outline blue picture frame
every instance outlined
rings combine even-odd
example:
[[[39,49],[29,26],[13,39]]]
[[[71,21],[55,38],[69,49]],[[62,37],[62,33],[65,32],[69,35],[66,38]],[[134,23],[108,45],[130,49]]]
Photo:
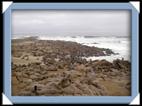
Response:
[[[139,24],[139,13],[134,6],[130,3],[13,3],[3,12],[4,18],[4,67],[4,89],[3,87],[4,92],[3,92],[7,97],[13,104],[28,104],[32,103],[41,104],[57,104],[61,103],[63,104],[67,103],[76,104],[95,104],[93,103],[102,104],[108,104],[106,103],[113,104],[130,104],[133,99],[139,94],[138,86],[139,86],[138,82],[139,66],[138,60],[139,56],[138,51],[139,28],[138,26]],[[59,9],[65,10],[69,9],[70,10],[86,9],[89,10],[95,9],[104,10],[110,9],[108,10],[127,10],[131,11],[131,36],[132,40],[131,49],[131,96],[12,96],[11,93],[11,12],[14,10],[29,10],[27,9],[38,10],[47,9],[47,10],[52,9],[61,10]]]

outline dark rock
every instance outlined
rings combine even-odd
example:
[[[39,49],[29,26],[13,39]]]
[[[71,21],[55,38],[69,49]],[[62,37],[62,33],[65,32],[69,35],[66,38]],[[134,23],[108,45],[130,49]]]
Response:
[[[50,71],[57,71],[57,67],[53,65],[47,66],[47,69],[45,70]]]

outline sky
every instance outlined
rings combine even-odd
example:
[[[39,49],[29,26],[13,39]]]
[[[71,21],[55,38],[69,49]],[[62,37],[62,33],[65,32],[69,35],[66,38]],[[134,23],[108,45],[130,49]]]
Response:
[[[74,36],[79,35],[92,36],[96,36],[100,35],[107,36],[111,35],[116,36],[130,36],[130,24],[131,26],[130,19],[130,11],[124,10],[76,10],[14,10],[12,13],[12,34],[20,36],[25,35],[37,35],[56,36]]]

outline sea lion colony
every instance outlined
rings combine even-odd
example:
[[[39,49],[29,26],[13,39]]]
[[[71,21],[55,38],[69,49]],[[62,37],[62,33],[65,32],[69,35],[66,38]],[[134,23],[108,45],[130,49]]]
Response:
[[[42,40],[32,39],[17,39],[12,41],[12,95],[17,96],[15,95],[22,96],[126,96],[131,95],[131,82],[130,78],[131,70],[131,66],[130,62],[123,60],[118,60],[120,59],[115,60],[111,63],[105,60],[88,61],[81,57],[96,56],[102,56],[114,54],[110,49],[99,48],[95,47],[90,47],[73,42],[61,41]],[[105,55],[104,53],[105,50]]]

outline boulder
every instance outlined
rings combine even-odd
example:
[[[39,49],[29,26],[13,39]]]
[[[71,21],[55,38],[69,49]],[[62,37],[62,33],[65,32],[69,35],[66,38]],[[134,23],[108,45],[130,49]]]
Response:
[[[63,94],[66,95],[77,95],[75,96],[79,95],[82,95],[83,94],[82,90],[78,89],[80,88],[77,88],[75,84],[71,84],[71,85],[63,89]]]
[[[30,91],[21,91],[16,95],[21,96],[35,96],[35,94]]]
[[[19,82],[16,77],[17,76],[13,76],[12,79],[12,85],[17,85]]]
[[[70,85],[71,83],[71,78],[68,76],[64,77],[63,77],[58,85],[62,87],[63,88],[64,88]]]
[[[52,95],[57,95],[63,92],[61,91],[63,90],[59,89],[59,87],[54,83],[48,83],[48,84],[44,86],[45,87],[40,90],[37,92],[41,95],[47,95],[48,96],[49,95],[54,96]]]
[[[46,67],[47,69],[45,70],[50,71],[57,71],[57,67],[53,65],[48,66]]]
[[[30,84],[33,82],[32,79],[24,78],[22,78],[23,83]]]
[[[30,77],[33,81],[34,80],[38,77],[35,75],[30,75]]]

